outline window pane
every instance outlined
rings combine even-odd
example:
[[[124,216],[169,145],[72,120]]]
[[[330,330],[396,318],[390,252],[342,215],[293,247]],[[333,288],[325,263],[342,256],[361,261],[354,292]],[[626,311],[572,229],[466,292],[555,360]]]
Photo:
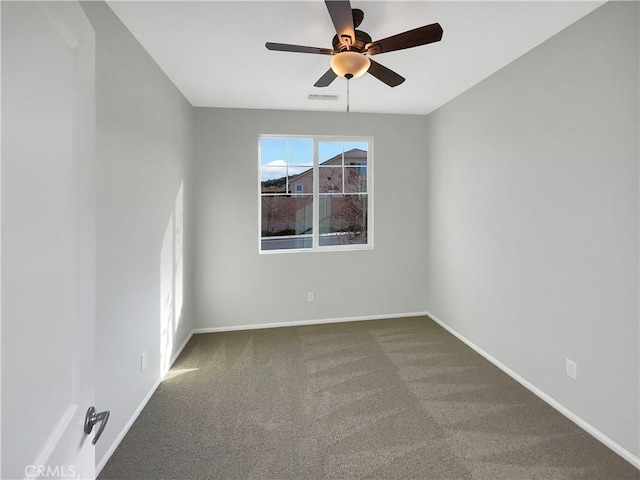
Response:
[[[320,193],[343,193],[343,186],[342,167],[323,167],[319,167],[319,189]]]
[[[261,193],[287,193],[287,188],[286,167],[261,167]]]
[[[290,192],[295,193],[306,193],[310,194],[313,193],[313,183],[314,179],[313,172],[313,168],[303,168],[297,167],[301,170],[298,173],[291,175],[289,179]]]
[[[294,166],[296,165],[300,166],[313,167],[313,154],[314,156],[313,147],[313,139],[299,139],[295,138],[293,139],[289,139],[289,156],[288,161],[290,166]]]
[[[345,142],[343,143],[345,152],[352,149],[358,149],[364,151],[368,151],[368,144],[369,143],[365,142],[353,141],[355,142]]]
[[[344,185],[345,193],[367,192],[367,166],[362,166],[360,167],[345,167],[344,172]]]
[[[262,197],[262,216],[261,221],[262,243],[262,249],[266,250],[290,248],[312,248],[311,240],[313,221],[313,195],[296,195],[292,196],[286,195],[267,195]]]
[[[321,195],[319,206],[320,235],[319,240],[320,246],[356,244],[367,244],[367,195]]]
[[[318,145],[319,164],[323,164],[328,163],[332,165],[342,165],[342,159],[343,147],[342,142],[319,142]]]
[[[274,165],[274,162],[279,162],[278,165],[283,166],[285,165],[287,158],[287,139],[273,138],[260,138],[260,165]]]
[[[345,144],[344,162],[345,166],[355,166],[366,165],[368,156],[366,149],[358,148],[347,149],[347,144]],[[366,148],[366,143],[364,147]]]
[[[274,237],[263,238],[261,241],[261,248],[263,251],[272,250],[280,250],[303,249],[311,249],[313,240],[312,235],[305,236]]]

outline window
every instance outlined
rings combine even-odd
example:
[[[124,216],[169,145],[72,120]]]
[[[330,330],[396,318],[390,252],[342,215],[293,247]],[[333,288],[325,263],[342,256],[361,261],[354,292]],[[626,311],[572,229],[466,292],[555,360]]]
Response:
[[[310,251],[367,249],[372,248],[372,195],[371,191],[372,177],[371,138],[290,137],[261,136],[259,141],[260,241],[259,252]]]

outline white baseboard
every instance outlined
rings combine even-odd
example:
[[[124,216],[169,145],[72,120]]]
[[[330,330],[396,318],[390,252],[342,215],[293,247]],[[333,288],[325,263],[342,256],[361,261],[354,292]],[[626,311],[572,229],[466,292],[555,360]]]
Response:
[[[96,466],[96,477],[98,476],[121,442],[124,437],[148,402],[159,385],[162,380],[157,379],[152,386],[127,422],[123,427],[101,459]]]
[[[121,430],[96,466],[96,477],[98,476],[119,445],[154,393],[163,379],[158,378],[142,400],[136,409]],[[193,332],[191,332],[177,350],[171,358],[169,367],[174,363],[193,335]]]
[[[189,333],[184,341],[179,347],[173,355],[170,361],[169,368],[173,365],[193,336],[194,332],[193,331]]]
[[[265,329],[298,326],[327,324],[338,323],[343,323],[359,321],[379,320],[383,319],[425,316],[429,314],[426,312],[408,312],[403,313],[376,315],[346,317],[297,321],[253,324],[198,328],[193,330],[193,334],[225,332],[258,329]]]
[[[479,347],[431,313],[426,313],[427,316],[446,330],[515,380],[580,427],[595,438],[637,468],[640,469],[640,458],[636,456],[624,448],[593,426],[547,394]]]

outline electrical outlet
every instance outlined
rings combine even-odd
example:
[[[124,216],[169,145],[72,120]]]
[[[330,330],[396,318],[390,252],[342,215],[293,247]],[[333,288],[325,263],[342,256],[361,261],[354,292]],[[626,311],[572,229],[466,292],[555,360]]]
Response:
[[[140,356],[140,371],[142,372],[146,369],[147,365],[147,351],[145,350]]]
[[[573,361],[568,358],[566,358],[566,375],[575,380],[577,380],[577,363]]]
[[[312,291],[307,293],[307,301],[309,302],[313,302],[314,300],[314,291],[313,293]]]

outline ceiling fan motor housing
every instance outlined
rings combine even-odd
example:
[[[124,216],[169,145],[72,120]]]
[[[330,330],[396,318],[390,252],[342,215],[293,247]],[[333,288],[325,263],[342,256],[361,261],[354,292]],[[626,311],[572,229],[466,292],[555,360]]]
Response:
[[[349,46],[342,42],[337,35],[334,35],[332,42],[333,47],[334,51],[339,52],[348,51],[355,51],[360,53],[364,51],[366,45],[372,42],[372,39],[368,33],[359,30],[355,30],[356,39],[354,43]]]

